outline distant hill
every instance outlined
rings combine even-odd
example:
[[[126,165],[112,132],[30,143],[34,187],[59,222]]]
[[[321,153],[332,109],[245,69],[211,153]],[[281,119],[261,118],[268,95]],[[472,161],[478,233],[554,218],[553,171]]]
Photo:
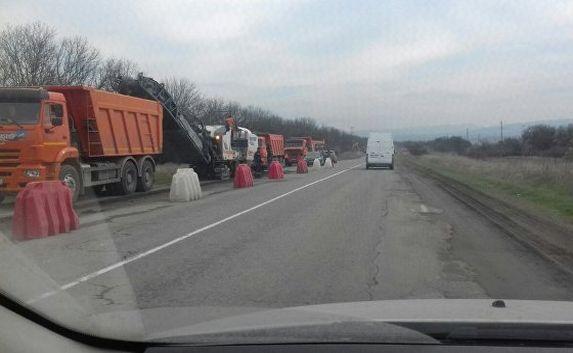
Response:
[[[498,141],[500,138],[500,125],[490,126],[480,126],[473,124],[452,124],[450,125],[430,126],[416,127],[404,129],[395,129],[390,131],[396,141],[400,141],[411,140],[415,141],[430,140],[440,137],[447,136],[460,136],[466,139],[466,132],[469,136],[469,140],[473,142],[482,141]],[[515,137],[520,136],[523,130],[530,126],[538,124],[544,124],[556,127],[571,124],[573,124],[573,119],[556,119],[552,120],[548,120],[512,123],[504,124],[503,131],[504,137]],[[363,137],[368,137],[369,131],[358,131],[354,133]]]

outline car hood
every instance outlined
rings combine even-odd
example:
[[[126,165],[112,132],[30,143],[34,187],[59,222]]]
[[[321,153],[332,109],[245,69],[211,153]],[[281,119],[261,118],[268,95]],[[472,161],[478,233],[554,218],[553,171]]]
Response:
[[[326,342],[338,341],[353,342],[436,343],[436,331],[447,337],[459,329],[498,327],[529,327],[541,325],[546,328],[552,325],[569,327],[573,322],[573,303],[552,301],[531,301],[509,300],[494,304],[494,300],[481,299],[477,300],[431,299],[429,300],[402,300],[355,302],[302,306],[259,311],[207,321],[154,334],[150,339],[155,341],[209,343],[220,343],[222,338],[229,343]],[[572,330],[566,330],[567,336],[571,335]]]

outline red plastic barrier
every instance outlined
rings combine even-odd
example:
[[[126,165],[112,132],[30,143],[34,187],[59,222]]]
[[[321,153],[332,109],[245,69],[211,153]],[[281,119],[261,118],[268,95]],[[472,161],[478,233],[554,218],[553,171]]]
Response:
[[[234,187],[237,188],[252,187],[254,183],[253,182],[253,176],[251,172],[251,168],[248,165],[244,164],[239,164],[236,169],[235,171],[234,182]]]
[[[284,177],[284,171],[282,165],[277,161],[272,161],[269,167],[268,174],[268,178],[271,179],[283,179]]]
[[[303,159],[299,159],[297,162],[297,173],[300,174],[308,173],[308,166],[305,160]]]
[[[32,182],[27,184],[26,188],[19,193],[16,198],[12,223],[12,234],[15,239],[23,240],[44,237],[70,231],[79,228],[79,219],[73,207],[71,190],[61,181],[45,181],[43,182]]]

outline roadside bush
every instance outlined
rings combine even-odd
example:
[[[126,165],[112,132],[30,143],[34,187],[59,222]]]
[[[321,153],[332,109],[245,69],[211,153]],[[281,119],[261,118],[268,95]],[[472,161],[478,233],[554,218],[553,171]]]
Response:
[[[507,138],[502,141],[495,143],[490,143],[486,142],[479,144],[472,145],[466,152],[466,155],[473,158],[501,157],[512,156],[518,156],[522,155],[522,144],[520,140],[516,138]]]
[[[464,154],[471,146],[471,142],[457,136],[452,137],[441,137],[429,142],[428,144],[429,148],[435,151],[440,152],[446,152],[460,154]]]
[[[497,144],[500,146],[498,147],[501,151],[501,156],[517,156],[522,155],[522,149],[523,149],[521,140],[517,138],[507,138]]]
[[[428,153],[428,151],[423,142],[410,141],[402,142],[402,146],[407,149],[409,153],[416,156],[423,155]]]
[[[523,131],[522,135],[522,139],[524,147],[525,154],[532,155],[537,155],[545,153],[553,147],[555,146],[555,138],[556,128],[546,125],[535,125],[529,127]]]

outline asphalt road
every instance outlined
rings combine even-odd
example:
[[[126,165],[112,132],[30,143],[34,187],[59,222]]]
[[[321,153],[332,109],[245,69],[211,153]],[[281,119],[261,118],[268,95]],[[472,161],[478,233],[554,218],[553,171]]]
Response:
[[[103,210],[95,206],[81,212],[81,229],[68,234],[17,243],[17,249],[45,272],[80,304],[98,313],[137,309],[174,308],[192,308],[193,320],[200,321],[252,308],[271,308],[322,303],[390,299],[463,298],[485,298],[573,300],[573,283],[569,277],[543,258],[509,237],[485,219],[439,188],[434,182],[399,166],[396,170],[366,170],[361,160],[341,161],[335,168],[305,175],[290,173],[282,181],[256,180],[253,188],[234,190],[229,182],[205,186],[202,200],[189,203],[169,203],[167,194],[159,194],[107,206]],[[38,291],[26,298],[33,305],[47,299]]]

